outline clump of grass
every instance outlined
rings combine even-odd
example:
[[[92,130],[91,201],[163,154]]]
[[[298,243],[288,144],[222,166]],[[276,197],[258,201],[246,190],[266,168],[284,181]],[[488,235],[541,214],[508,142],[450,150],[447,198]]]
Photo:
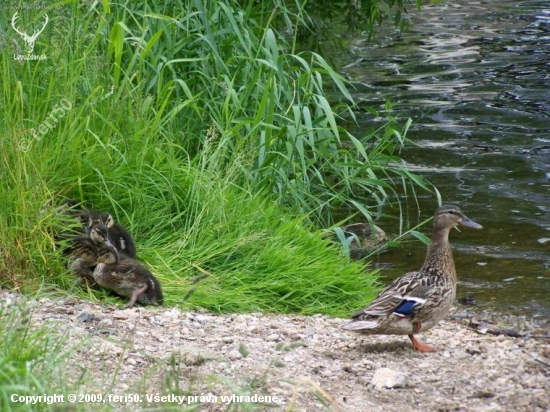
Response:
[[[0,263],[0,283],[31,291],[46,282],[67,290],[72,282],[53,239],[51,227],[56,218],[53,210],[42,207],[51,198],[70,197],[111,213],[132,232],[138,244],[138,256],[150,266],[165,288],[166,304],[206,308],[213,311],[260,311],[345,314],[361,306],[376,293],[376,274],[346,258],[322,236],[318,228],[331,226],[334,207],[348,207],[371,222],[375,208],[397,199],[396,185],[426,187],[425,182],[406,171],[396,154],[405,141],[405,131],[390,125],[361,139],[342,128],[345,119],[353,119],[353,102],[343,78],[317,53],[298,52],[293,44],[287,44],[275,25],[259,26],[253,19],[252,1],[245,9],[233,2],[209,2],[198,0],[157,4],[125,2],[81,4],[71,3],[62,9],[48,10],[51,23],[36,47],[49,56],[47,60],[18,64],[8,52],[1,55],[2,97],[0,101],[3,167],[0,171],[0,246],[3,258]],[[341,102],[330,103],[327,91],[339,93]],[[67,109],[58,110],[62,101]]]
[[[38,327],[31,325],[30,318],[31,311],[28,307],[15,305],[7,306],[5,302],[0,307],[0,333],[2,340],[0,347],[0,411],[56,411],[61,403],[57,398],[57,403],[52,403],[54,398],[47,398],[34,403],[25,403],[24,398],[19,397],[69,393],[68,382],[55,378],[63,367],[68,352],[64,349],[67,342],[65,337],[51,333],[46,326]],[[84,410],[76,406],[74,410]]]

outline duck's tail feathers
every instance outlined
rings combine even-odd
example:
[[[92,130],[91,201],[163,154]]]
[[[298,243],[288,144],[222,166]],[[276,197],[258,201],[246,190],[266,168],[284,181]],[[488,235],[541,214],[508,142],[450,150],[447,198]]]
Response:
[[[375,329],[379,326],[378,322],[371,320],[364,320],[362,321],[358,321],[350,322],[346,324],[339,326],[343,329],[351,331],[358,332],[365,330]]]

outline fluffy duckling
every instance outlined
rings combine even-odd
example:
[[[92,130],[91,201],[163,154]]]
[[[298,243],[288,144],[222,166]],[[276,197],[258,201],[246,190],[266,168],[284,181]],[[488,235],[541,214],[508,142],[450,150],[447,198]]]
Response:
[[[353,223],[341,227],[342,231],[348,236],[352,237],[353,243],[352,241],[349,247],[355,249],[368,248],[372,249],[388,240],[387,239],[386,233],[379,227],[375,225],[370,226],[368,223]]]
[[[114,247],[111,242],[108,236],[108,229],[105,225],[99,224],[94,226],[89,229],[89,237],[95,245],[102,248],[105,244],[109,246]]]
[[[68,262],[68,270],[75,275],[77,279],[77,283],[86,282],[87,285],[95,287],[96,283],[93,277],[93,269],[96,264],[98,253],[98,247],[89,236],[79,236],[72,239],[71,243],[72,245]]]
[[[163,304],[163,295],[160,284],[150,271],[133,259],[119,255],[114,248],[106,244],[100,251],[97,260],[97,265],[93,272],[93,279],[101,286],[110,289],[122,296],[129,297],[131,301],[124,307],[132,308],[136,302],[144,304]]]
[[[96,286],[93,276],[93,271],[101,251],[106,248],[112,248],[107,235],[108,231],[106,226],[102,225],[98,225],[93,227],[88,236],[84,235],[75,237],[71,239],[71,246],[69,250],[70,254],[68,265],[69,271],[75,275],[79,281],[85,280],[89,286]]]
[[[108,230],[108,236],[112,245],[120,252],[131,258],[136,258],[136,249],[135,244],[129,232],[120,224],[115,222],[111,214],[106,212],[100,213],[93,211],[89,211],[87,214],[87,231],[89,232],[94,227],[98,225],[104,225]]]

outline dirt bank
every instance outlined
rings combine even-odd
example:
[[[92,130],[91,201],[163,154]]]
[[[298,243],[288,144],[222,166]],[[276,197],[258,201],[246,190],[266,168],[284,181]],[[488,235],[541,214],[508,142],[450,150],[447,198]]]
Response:
[[[104,394],[153,393],[204,396],[196,410],[227,410],[221,396],[242,395],[266,395],[277,407],[257,406],[257,410],[321,411],[326,410],[353,411],[550,411],[550,335],[547,324],[537,325],[523,319],[494,317],[515,325],[524,337],[498,336],[476,332],[467,326],[468,320],[447,319],[434,329],[418,336],[425,342],[436,346],[440,350],[432,355],[414,352],[407,338],[398,336],[361,337],[338,329],[345,320],[321,316],[225,315],[186,313],[174,308],[139,308],[124,310],[73,299],[58,300],[43,299],[27,303],[33,308],[33,324],[50,323],[55,330],[71,335],[70,343],[79,349],[69,357],[69,376],[77,377],[86,368],[88,375],[83,392]],[[167,410],[170,404],[160,401],[149,405],[144,397],[139,405],[121,402],[112,405],[121,410],[134,410],[154,405],[160,410]],[[8,305],[23,298],[0,290],[0,299]],[[249,410],[246,403],[235,403],[236,410]],[[112,383],[114,371],[119,374]]]

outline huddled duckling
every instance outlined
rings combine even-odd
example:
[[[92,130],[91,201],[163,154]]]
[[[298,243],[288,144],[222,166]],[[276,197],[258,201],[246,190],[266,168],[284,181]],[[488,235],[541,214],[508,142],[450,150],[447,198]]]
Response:
[[[71,244],[72,245],[68,262],[68,270],[77,277],[77,282],[79,283],[83,281],[90,286],[95,286],[96,283],[93,277],[93,269],[96,264],[98,253],[98,247],[89,236],[84,236],[79,236],[72,239]]]
[[[340,227],[346,236],[352,237],[353,243],[352,241],[349,248],[357,249],[366,248],[373,249],[382,243],[388,240],[387,239],[386,233],[379,227],[373,224],[372,226],[368,223],[353,223]]]
[[[103,225],[107,226],[109,238],[114,247],[120,252],[132,258],[136,258],[136,249],[134,240],[128,231],[120,224],[115,222],[113,216],[107,212],[102,213],[95,210],[83,207],[76,201],[69,199],[62,199],[55,208],[56,212],[59,217],[59,222],[57,226],[63,227],[54,234],[56,242],[62,245],[62,241],[70,240],[76,235],[89,235],[92,227],[99,225]],[[42,208],[41,213],[52,207],[53,201],[51,198]]]
[[[62,213],[71,218],[72,226],[76,226],[76,231],[64,233],[69,242],[69,246],[65,252],[69,254],[68,269],[76,276],[79,281],[86,281],[87,285],[104,287],[130,299],[126,307],[131,308],[138,302],[144,304],[163,304],[163,294],[160,284],[150,271],[134,259],[136,255],[135,244],[129,232],[121,225],[115,222],[111,214],[106,212],[101,213],[91,209],[79,209],[77,202],[68,201],[63,204]]]
[[[108,230],[108,237],[112,245],[116,248],[118,252],[122,253],[131,258],[136,258],[136,249],[135,244],[129,232],[120,224],[115,222],[111,214],[106,212],[102,213],[91,210],[82,216],[87,218],[86,231],[91,232],[92,228],[98,225],[104,225]]]
[[[381,246],[387,239],[386,233],[379,227],[373,224],[372,226],[368,223],[353,223],[340,227],[348,243],[350,257],[354,259],[360,259],[365,257],[370,253]]]
[[[110,245],[108,246],[113,246],[108,236],[108,228],[104,225],[97,225],[89,229],[89,233],[88,235],[91,240],[99,247],[101,247],[105,244]]]
[[[112,247],[108,241],[107,232],[107,228],[103,225],[96,225],[88,235],[77,236],[71,239],[69,252],[70,254],[68,264],[69,271],[74,274],[79,282],[84,281],[90,286],[97,285],[93,278],[93,271],[96,264],[101,249],[107,247]]]
[[[100,286],[112,290],[122,296],[131,298],[125,308],[132,308],[136,302],[144,304],[163,304],[163,295],[160,284],[149,270],[135,260],[118,254],[115,249],[107,245],[108,246],[101,249],[97,259],[97,264],[93,272],[93,278]]]

